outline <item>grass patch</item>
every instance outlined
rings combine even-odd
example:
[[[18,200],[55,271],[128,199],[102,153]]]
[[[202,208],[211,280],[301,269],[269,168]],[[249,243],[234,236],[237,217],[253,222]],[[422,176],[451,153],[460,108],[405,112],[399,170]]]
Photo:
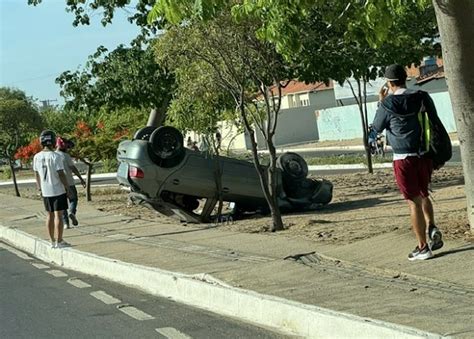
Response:
[[[309,158],[305,159],[308,165],[328,165],[351,164],[366,164],[367,160],[364,155],[340,155],[338,156],[329,156],[313,158]],[[392,156],[386,156],[384,157],[372,157],[372,163],[392,163]]]

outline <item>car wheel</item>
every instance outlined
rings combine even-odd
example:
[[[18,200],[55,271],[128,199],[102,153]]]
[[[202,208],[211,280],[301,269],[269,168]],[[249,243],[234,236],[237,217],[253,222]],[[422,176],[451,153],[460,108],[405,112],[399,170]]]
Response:
[[[180,156],[184,153],[183,136],[176,128],[169,126],[162,126],[157,129],[151,134],[150,141],[151,146],[154,153],[156,155],[163,160],[172,159],[176,158]]]
[[[150,140],[151,134],[158,128],[154,126],[146,126],[136,131],[133,137],[133,140]]]
[[[284,179],[295,180],[300,180],[306,178],[308,172],[308,168],[307,164],[303,158],[299,155],[295,153],[287,152],[278,157],[276,167],[282,170]]]

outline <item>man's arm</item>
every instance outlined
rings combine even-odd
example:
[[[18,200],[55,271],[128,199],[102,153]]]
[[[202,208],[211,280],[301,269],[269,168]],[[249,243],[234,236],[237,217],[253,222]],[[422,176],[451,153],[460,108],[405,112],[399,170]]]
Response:
[[[70,165],[71,170],[79,179],[81,183],[81,184],[85,189],[86,184],[80,173],[76,167],[74,166],[76,165],[72,165],[71,167]]]
[[[387,113],[383,105],[380,105],[377,109],[372,125],[373,129],[378,133],[380,133],[386,128],[388,124],[387,117]]]
[[[70,195],[70,191],[66,176],[63,170],[58,170],[57,172],[59,176],[60,180],[64,186],[66,190],[66,193],[69,197]]]
[[[36,185],[38,191],[41,191],[41,182],[39,174],[36,170],[34,173],[35,173]]]
[[[385,85],[380,89],[379,94],[379,100],[377,109],[376,114],[374,120],[372,124],[373,129],[378,133],[380,133],[386,128],[388,123],[387,120],[387,114],[385,108],[384,108],[382,103],[388,95],[388,87]]]

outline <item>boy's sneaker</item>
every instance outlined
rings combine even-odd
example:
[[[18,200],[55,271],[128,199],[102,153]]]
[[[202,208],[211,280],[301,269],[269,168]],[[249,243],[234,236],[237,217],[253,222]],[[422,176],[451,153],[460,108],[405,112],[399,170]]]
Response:
[[[51,242],[51,247],[52,249],[56,249],[57,247],[57,243],[54,241]]]
[[[428,229],[428,234],[430,241],[430,247],[432,251],[437,250],[443,247],[444,243],[442,239],[442,234],[440,230],[435,226],[430,225],[429,230]]]
[[[421,249],[417,246],[408,256],[408,260],[412,261],[417,260],[425,260],[430,258],[434,256],[433,255],[428,245],[427,245],[422,249]]]
[[[76,226],[78,225],[78,221],[75,215],[76,214],[71,213],[70,215],[69,213],[69,218],[72,222],[73,225]]]
[[[68,243],[63,240],[57,243],[57,248],[62,248],[71,247],[71,244]]]

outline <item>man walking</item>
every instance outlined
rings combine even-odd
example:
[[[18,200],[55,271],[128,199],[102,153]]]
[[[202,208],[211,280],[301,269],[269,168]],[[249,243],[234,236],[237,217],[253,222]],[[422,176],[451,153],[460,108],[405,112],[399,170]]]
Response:
[[[51,130],[46,130],[41,133],[39,137],[43,150],[35,155],[33,161],[33,166],[37,187],[43,198],[44,205],[47,212],[46,223],[47,228],[50,238],[52,248],[61,248],[71,246],[63,240],[63,222],[62,218],[63,212],[68,207],[67,196],[69,193],[69,188],[64,171],[63,158],[55,152],[56,136]]]
[[[78,221],[76,217],[78,198],[77,190],[75,186],[75,182],[73,177],[73,173],[78,177],[80,181],[82,186],[85,187],[86,185],[80,173],[76,167],[71,157],[68,152],[74,147],[74,143],[70,140],[64,138],[58,137],[56,143],[57,151],[63,158],[64,171],[69,187],[70,194],[69,197],[69,211],[66,209],[63,214],[63,218],[64,228],[70,229],[69,219],[71,220],[73,225],[76,226],[78,225]]]
[[[409,90],[406,87],[407,74],[403,66],[396,64],[386,67],[385,76],[387,83],[379,92],[379,104],[373,124],[373,129],[380,133],[386,128],[387,139],[393,150],[393,161],[394,175],[400,191],[408,203],[410,211],[410,219],[412,228],[419,244],[408,256],[408,260],[424,260],[433,257],[432,251],[443,247],[442,234],[435,225],[433,207],[429,197],[428,187],[430,182],[433,169],[432,160],[424,156],[425,152],[422,143],[422,125],[419,120],[419,114],[423,106],[426,111],[436,114],[436,109],[430,96],[426,92]],[[428,232],[428,238],[431,244],[428,244],[426,232]]]

